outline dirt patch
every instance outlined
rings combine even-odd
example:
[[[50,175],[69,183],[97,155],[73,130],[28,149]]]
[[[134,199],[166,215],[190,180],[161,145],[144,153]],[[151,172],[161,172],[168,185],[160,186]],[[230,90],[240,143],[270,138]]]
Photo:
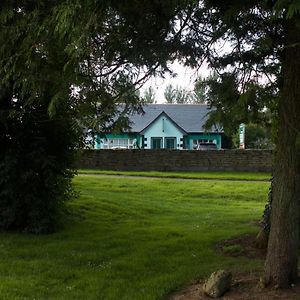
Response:
[[[279,290],[272,288],[261,288],[259,285],[259,279],[262,274],[256,273],[247,274],[245,273],[236,273],[238,274],[233,274],[232,287],[224,296],[218,299],[227,300],[274,300],[278,299],[291,300],[300,300],[300,283],[291,287],[290,289],[284,290]],[[216,245],[216,250],[223,255],[236,257],[239,256],[244,256],[250,259],[260,259],[264,260],[266,255],[266,249],[260,249],[255,246],[255,235],[245,235],[239,237],[222,241]],[[181,291],[173,294],[167,300],[209,300],[214,299],[203,294],[203,286],[204,280],[202,280],[192,284]]]
[[[293,300],[300,299],[300,283],[286,290],[277,290],[273,288],[261,288],[258,286],[259,278],[259,274],[233,274],[233,281],[231,290],[227,292],[224,296],[218,299],[227,300],[277,300],[275,299]],[[204,294],[202,290],[203,281],[200,281],[192,285],[179,292],[172,295],[167,299],[171,300],[212,300],[212,298]]]
[[[266,256],[266,250],[268,249],[260,249],[256,247],[255,242],[256,237],[253,235],[242,235],[244,236],[237,237],[235,238],[222,241],[216,245],[216,247],[217,251],[223,255],[228,256],[238,257],[239,256],[244,256],[251,259],[262,259],[264,260]]]

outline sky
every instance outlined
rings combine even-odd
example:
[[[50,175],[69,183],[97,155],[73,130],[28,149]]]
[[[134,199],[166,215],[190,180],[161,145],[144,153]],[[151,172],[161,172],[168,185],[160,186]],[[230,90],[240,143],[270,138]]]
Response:
[[[167,85],[171,84],[175,87],[177,86],[182,87],[188,90],[193,90],[194,84],[196,80],[199,76],[206,77],[210,74],[207,66],[203,65],[199,70],[192,69],[184,66],[177,61],[170,65],[170,69],[177,75],[174,77],[166,74],[164,78],[159,78],[157,77],[149,79],[145,84],[141,90],[141,94],[146,89],[147,89],[151,86],[154,90],[156,94],[156,103],[166,103],[164,96],[164,91]]]

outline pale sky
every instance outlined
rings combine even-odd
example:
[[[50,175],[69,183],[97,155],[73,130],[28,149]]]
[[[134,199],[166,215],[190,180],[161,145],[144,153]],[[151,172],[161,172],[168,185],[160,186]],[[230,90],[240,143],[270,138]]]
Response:
[[[182,87],[188,90],[193,90],[193,88],[195,81],[199,76],[206,77],[210,74],[207,66],[203,65],[199,70],[188,68],[184,66],[177,61],[175,61],[170,67],[177,75],[173,77],[169,75],[165,75],[165,78],[153,78],[147,81],[141,90],[141,94],[146,89],[147,89],[151,86],[155,90],[156,96],[156,103],[166,103],[164,96],[164,91],[167,85],[171,84],[175,87],[177,86]]]
[[[208,77],[211,73],[211,69],[208,68],[208,64],[205,62],[203,62],[201,67],[197,69],[192,69],[184,66],[175,59],[175,62],[169,65],[170,69],[174,71],[178,76],[173,77],[166,74],[164,78],[152,78],[145,84],[141,90],[141,94],[146,89],[152,86],[156,93],[156,103],[165,103],[164,92],[167,85],[171,84],[176,87],[177,85],[188,90],[193,90],[194,84],[196,80],[199,76],[204,77]],[[231,53],[233,46],[231,42],[221,40],[212,46],[215,50],[220,56]]]

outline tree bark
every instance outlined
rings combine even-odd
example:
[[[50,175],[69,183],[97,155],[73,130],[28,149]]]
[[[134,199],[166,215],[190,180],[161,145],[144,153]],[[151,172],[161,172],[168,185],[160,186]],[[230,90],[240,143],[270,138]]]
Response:
[[[273,198],[271,214],[271,225],[268,246],[267,256],[265,264],[265,283],[276,285],[282,288],[286,288],[292,283],[296,282],[298,278],[298,270],[297,266],[298,262],[299,236],[299,194],[300,190],[299,181],[299,162],[297,144],[297,139],[299,142],[300,114],[300,30],[295,19],[289,19],[286,25],[286,45],[284,52],[282,72],[283,76],[283,83],[279,111],[277,149],[274,173]]]

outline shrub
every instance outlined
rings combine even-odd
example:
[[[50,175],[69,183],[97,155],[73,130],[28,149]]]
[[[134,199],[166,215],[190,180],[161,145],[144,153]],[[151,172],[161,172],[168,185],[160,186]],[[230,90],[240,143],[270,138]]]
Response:
[[[66,201],[73,195],[71,181],[74,171],[74,165],[78,143],[78,130],[67,111],[56,114],[55,119],[50,119],[47,110],[47,103],[29,108],[24,108],[15,104],[13,116],[6,114],[6,118],[0,118],[0,230],[17,230],[38,233],[47,233],[55,231],[59,225]],[[3,111],[3,101],[0,107]]]

